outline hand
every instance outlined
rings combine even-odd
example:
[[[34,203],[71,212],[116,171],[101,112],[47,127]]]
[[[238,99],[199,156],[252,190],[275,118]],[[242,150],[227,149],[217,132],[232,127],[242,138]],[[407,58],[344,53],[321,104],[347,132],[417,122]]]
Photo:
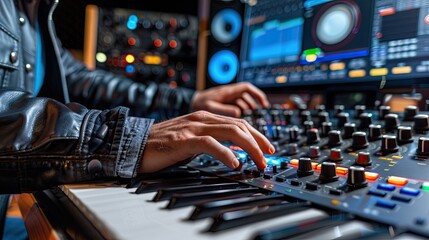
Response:
[[[234,143],[240,147],[250,155],[259,169],[263,169],[267,166],[262,151],[271,154],[275,152],[274,148],[264,136],[252,127],[245,120],[217,115],[204,111],[199,111],[187,115],[156,124],[152,128],[145,147],[139,170],[140,173],[144,173],[157,171],[203,153],[208,154],[219,160],[229,167],[234,169],[239,166],[239,161],[231,151],[230,149],[222,145],[217,141],[229,141]]]
[[[258,106],[257,101],[265,108],[269,107],[269,103],[265,94],[255,86],[249,83],[238,83],[229,85],[216,87],[196,93],[191,106],[192,111],[204,110],[218,114],[235,117],[239,117],[242,111],[249,109],[256,109]]]

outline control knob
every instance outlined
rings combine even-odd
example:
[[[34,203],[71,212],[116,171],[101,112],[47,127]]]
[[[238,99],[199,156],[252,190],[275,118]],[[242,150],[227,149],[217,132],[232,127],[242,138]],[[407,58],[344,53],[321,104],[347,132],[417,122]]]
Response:
[[[336,105],[334,106],[335,116],[337,116],[344,111],[344,105]]]
[[[297,173],[298,177],[302,177],[311,175],[315,172],[314,171],[311,164],[311,159],[309,158],[300,158],[299,161]]]
[[[323,122],[322,125],[321,132],[321,136],[324,137],[328,136],[328,134],[332,129],[332,123],[330,122]]]
[[[420,137],[418,141],[418,146],[417,153],[420,154],[425,155],[429,155],[429,138],[425,137]]]
[[[363,113],[358,117],[360,118],[360,122],[359,129],[368,129],[369,127],[372,123],[372,113]]]
[[[380,105],[379,112],[379,120],[384,120],[384,117],[388,114],[390,113],[390,108],[391,110],[390,106],[386,106],[382,105],[381,107]]]
[[[286,124],[290,124],[291,123],[291,119],[293,115],[293,111],[291,110],[284,110],[283,112],[284,122],[285,120]]]
[[[381,138],[381,150],[382,152],[386,152],[391,153],[389,152],[394,152],[398,151],[398,148],[396,136],[388,135],[383,135]]]
[[[311,158],[316,158],[320,156],[320,150],[318,146],[310,146],[308,152],[308,156]]]
[[[424,114],[419,114],[415,116],[414,117],[414,130],[418,133],[424,133],[429,130],[429,116]]]
[[[382,132],[381,125],[379,125],[371,124],[369,127],[369,140],[374,141],[380,139],[380,138],[382,134]]]
[[[370,153],[368,152],[359,152],[355,162],[356,165],[363,166],[368,166],[372,164],[371,158],[370,157]]]
[[[319,178],[320,182],[324,183],[333,182],[338,180],[338,176],[336,174],[336,164],[331,162],[323,162],[321,166],[321,172],[319,176]]]
[[[342,158],[341,150],[337,148],[332,148],[330,151],[330,156],[329,160],[333,162],[337,162],[342,161],[343,157]]]
[[[353,133],[356,131],[356,127],[355,123],[346,123],[344,126],[344,138],[347,139],[351,138]]]
[[[318,115],[319,123],[319,127],[322,123],[326,122],[329,122],[329,113],[327,112],[319,112]]]
[[[318,129],[314,128],[311,128],[311,129],[307,131],[307,139],[306,141],[308,145],[314,144],[319,142],[320,140],[319,136]]]
[[[365,187],[369,184],[368,183],[365,178],[365,171],[363,167],[359,166],[351,166],[348,172],[347,185],[352,188],[360,188]]]
[[[411,127],[407,126],[399,126],[398,129],[397,134],[397,138],[399,143],[409,143],[413,141],[412,136],[412,131]]]
[[[349,122],[349,114],[344,112],[342,112],[337,115],[336,115],[338,120],[337,124],[338,128],[342,128],[345,124],[345,123]]]
[[[418,108],[415,106],[407,106],[404,111],[404,113],[403,120],[406,121],[413,121],[415,115],[416,116],[418,113]]]
[[[385,130],[388,132],[392,131],[398,128],[399,124],[398,114],[388,114],[384,116],[385,124]]]
[[[296,142],[298,140],[299,136],[299,128],[295,126],[293,126],[289,128],[289,141],[292,142]]]
[[[364,105],[356,105],[355,108],[355,113],[354,117],[355,119],[359,119],[361,114],[364,113],[365,109],[366,111],[366,106]]]
[[[337,146],[341,145],[342,141],[341,135],[340,131],[336,130],[331,130],[328,134],[328,146],[331,147]]]
[[[367,137],[365,132],[354,132],[352,135],[352,147],[356,149],[360,149],[365,148],[368,146],[368,142]]]
[[[311,121],[311,115],[310,111],[306,110],[305,110],[301,112],[300,115],[301,122],[302,126],[306,121]]]

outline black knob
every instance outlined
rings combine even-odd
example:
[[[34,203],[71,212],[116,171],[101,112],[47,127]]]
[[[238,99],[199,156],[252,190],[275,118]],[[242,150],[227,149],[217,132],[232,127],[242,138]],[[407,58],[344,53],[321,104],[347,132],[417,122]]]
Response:
[[[273,140],[275,141],[279,140],[281,131],[281,127],[279,130],[276,125],[272,125],[271,128],[271,133],[272,133],[271,135]]]
[[[348,172],[347,185],[352,188],[359,188],[366,187],[368,183],[367,182],[365,178],[365,171],[363,167],[357,166],[351,166]]]
[[[308,145],[314,144],[319,142],[320,140],[318,130],[319,129],[313,128],[307,131],[307,141],[306,141]]]
[[[397,134],[397,138],[399,143],[409,143],[413,141],[412,136],[412,131],[411,127],[407,126],[399,126],[398,129]]]
[[[379,112],[379,120],[383,120],[386,115],[390,113],[390,108],[391,110],[390,106],[386,106],[382,105],[381,107],[380,105]]]
[[[284,110],[283,112],[284,122],[285,120],[286,124],[290,124],[291,123],[291,119],[293,115],[293,111],[291,110]]]
[[[310,111],[306,110],[304,112],[303,110],[300,114],[301,123],[302,125],[307,121],[311,121],[311,115]]]
[[[336,115],[338,120],[337,124],[338,128],[342,128],[345,124],[345,123],[349,122],[349,114],[344,112],[342,112],[337,115]]]
[[[368,152],[359,152],[355,162],[356,165],[363,166],[368,166],[372,164],[371,158],[370,157],[370,153]]]
[[[389,152],[394,152],[398,151],[398,148],[396,136],[388,135],[383,135],[381,141],[381,151],[384,152],[391,153]]]
[[[429,130],[429,116],[424,114],[419,114],[415,116],[414,117],[414,130],[418,133],[424,133]]]
[[[308,156],[311,158],[316,158],[320,156],[320,150],[318,146],[310,146],[308,150]]]
[[[418,141],[418,146],[417,153],[420,154],[425,155],[429,155],[429,138],[425,137],[420,137]]]
[[[344,126],[344,138],[346,139],[351,138],[353,133],[356,131],[356,127],[355,123],[346,123]]]
[[[355,108],[355,113],[354,117],[355,119],[359,119],[361,114],[364,113],[365,109],[366,111],[366,106],[364,105],[356,105]]]
[[[329,122],[329,113],[327,112],[319,112],[318,115],[319,122],[319,126],[321,126],[321,124],[325,122]]]
[[[272,171],[274,174],[278,173],[277,168],[277,166],[275,165],[272,166]]]
[[[290,143],[287,147],[287,154],[290,155],[294,155],[298,153],[298,145],[295,143]]]
[[[338,176],[336,174],[336,164],[332,162],[323,162],[321,168],[321,172],[319,176],[319,178],[320,182],[325,183],[336,181],[338,180]]]
[[[380,139],[381,137],[382,132],[381,125],[379,125],[371,124],[369,127],[369,138],[372,142],[373,141]]]
[[[398,115],[396,114],[388,114],[384,116],[385,124],[385,130],[388,132],[395,130],[399,126],[399,122]]]
[[[330,122],[323,122],[322,125],[321,132],[321,136],[324,137],[328,136],[328,134],[332,129],[332,123]]]
[[[352,135],[352,144],[353,148],[358,149],[366,148],[368,146],[368,142],[367,137],[365,132],[354,132]]]
[[[341,145],[342,141],[341,135],[340,131],[336,130],[331,130],[328,134],[328,146],[331,147],[337,146]]]
[[[415,106],[407,106],[404,111],[404,113],[403,120],[406,121],[412,121],[414,120],[414,116],[418,114],[418,108]]]
[[[368,129],[369,127],[372,123],[372,113],[362,113],[359,118],[360,118],[360,122],[359,129]]]
[[[314,125],[313,121],[305,121],[303,124],[304,129],[303,134],[303,135],[307,135],[305,134],[314,127]]]
[[[302,177],[312,175],[314,172],[313,168],[311,163],[312,163],[310,158],[300,158],[299,161],[297,173],[298,177]]]
[[[294,126],[290,128],[289,129],[289,141],[292,142],[296,142],[298,140],[299,136],[299,128],[295,126]]]
[[[283,169],[287,169],[287,164],[288,166],[287,162],[283,161],[281,162],[280,163],[280,169],[285,170]]]
[[[332,148],[330,151],[330,155],[329,160],[333,162],[337,162],[342,161],[343,157],[342,158],[341,150],[337,148]]]
[[[336,116],[343,112],[344,110],[344,105],[336,105],[334,106],[335,116]]]

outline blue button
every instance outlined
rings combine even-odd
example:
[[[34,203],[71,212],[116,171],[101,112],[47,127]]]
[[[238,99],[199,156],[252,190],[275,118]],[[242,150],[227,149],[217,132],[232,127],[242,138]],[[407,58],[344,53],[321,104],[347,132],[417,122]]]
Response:
[[[396,204],[392,202],[384,200],[379,199],[378,201],[377,199],[376,206],[389,209],[394,209],[396,206]]]
[[[379,191],[375,190],[369,190],[367,194],[370,195],[378,196],[381,197],[385,197],[386,195],[386,193],[384,192]]]
[[[395,190],[395,186],[389,184],[383,183],[379,183],[377,187],[377,189],[388,191],[393,191]]]
[[[393,200],[398,201],[405,202],[407,203],[411,201],[411,198],[409,197],[398,195],[394,195],[390,198]]]
[[[420,192],[420,190],[412,188],[407,187],[403,187],[400,191],[401,195],[402,194],[413,196],[417,196]]]

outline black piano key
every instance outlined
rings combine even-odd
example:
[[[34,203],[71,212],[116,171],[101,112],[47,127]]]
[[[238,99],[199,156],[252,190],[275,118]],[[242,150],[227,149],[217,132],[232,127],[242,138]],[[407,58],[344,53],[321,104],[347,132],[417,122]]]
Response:
[[[194,178],[199,178],[201,174],[202,173],[198,170],[191,169],[185,166],[180,166],[182,167],[173,167],[162,170],[158,172],[153,173],[149,173],[142,175],[138,176],[130,181],[130,182],[126,187],[126,188],[130,188],[137,187],[141,181],[147,180],[164,179],[173,179]]]
[[[244,210],[232,212],[228,212],[222,213],[214,218],[214,222],[210,227],[208,231],[215,232],[224,230],[260,221],[298,212],[309,209],[310,204],[307,202],[298,202],[296,203],[287,203],[273,206],[265,207],[258,209]]]
[[[202,177],[198,178],[186,178],[180,179],[152,180],[142,181],[134,193],[139,194],[153,192],[158,191],[158,189],[163,188],[169,187],[186,186],[195,185],[206,184],[210,184],[223,182],[223,179],[222,179],[215,177]]]
[[[159,189],[157,193],[154,197],[152,201],[157,202],[157,201],[161,201],[169,199],[173,194],[198,192],[207,191],[226,189],[231,189],[238,188],[240,185],[237,183],[222,183],[218,184],[209,184],[205,185],[187,186],[176,187],[164,188]]]
[[[348,215],[342,214],[334,216],[329,217],[327,214],[326,218],[322,219],[319,216],[315,218],[310,218],[300,222],[296,223],[292,223],[278,227],[275,227],[271,229],[267,229],[261,232],[256,234],[254,240],[279,240],[288,238],[308,232],[327,227],[337,226],[345,222],[351,218]]]
[[[331,226],[320,229],[302,234],[301,234],[287,239],[305,239],[309,240],[312,239],[316,240],[321,239],[351,239],[364,238],[373,234],[375,231],[374,227],[369,223],[364,222],[355,220],[338,225]]]
[[[166,208],[170,209],[188,206],[205,201],[220,199],[224,199],[243,196],[249,196],[262,191],[257,188],[243,188],[241,189],[235,189],[219,190],[204,192],[195,193],[173,194]]]
[[[230,199],[212,202],[205,203],[197,205],[189,218],[191,220],[195,220],[209,217],[213,217],[221,211],[243,208],[247,208],[255,206],[268,205],[272,205],[280,203],[286,198],[282,195],[274,195],[272,196],[266,196],[250,197],[235,199]]]

